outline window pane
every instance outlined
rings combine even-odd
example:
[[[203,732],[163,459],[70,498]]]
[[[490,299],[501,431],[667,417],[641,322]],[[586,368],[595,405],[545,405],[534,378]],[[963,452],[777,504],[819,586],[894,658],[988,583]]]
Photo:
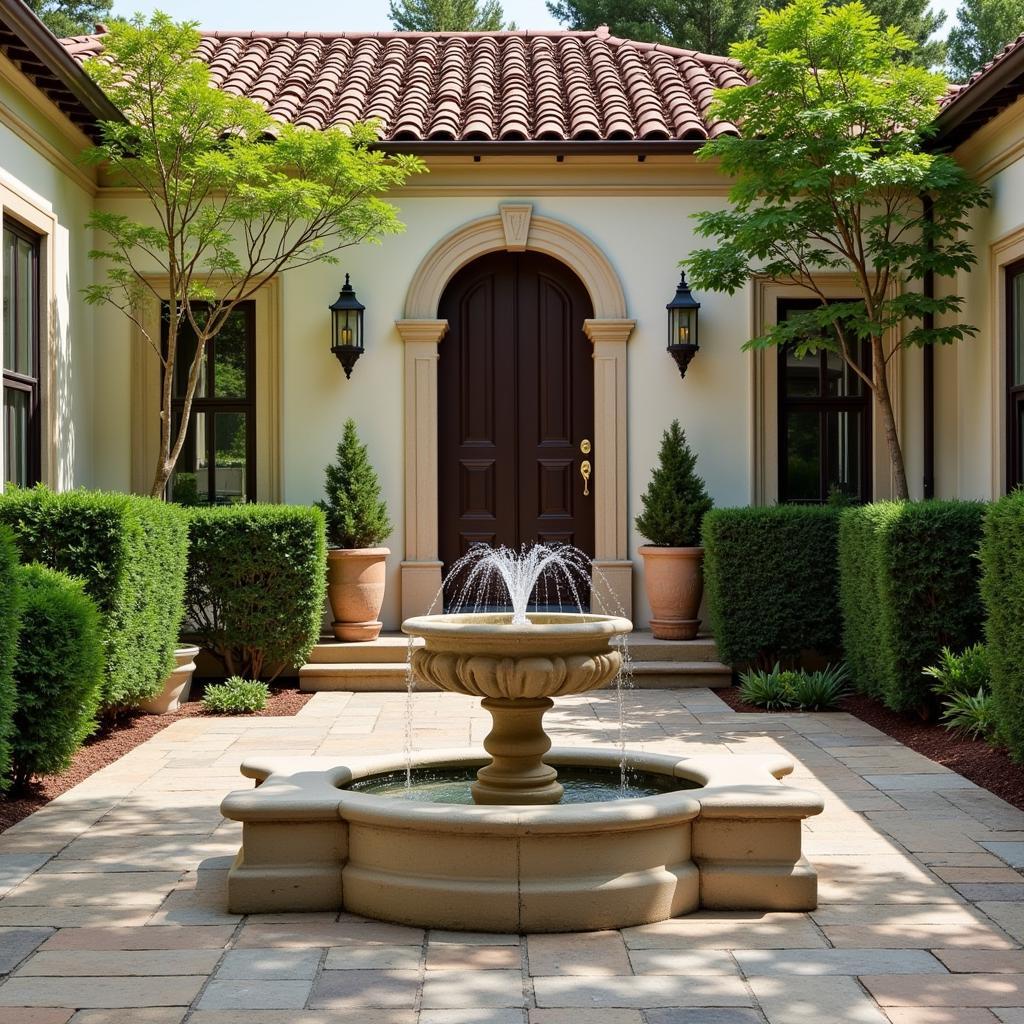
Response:
[[[862,380],[837,352],[827,352],[826,357],[826,380],[827,396],[832,397],[856,397],[862,394]]]
[[[4,463],[6,481],[20,486],[30,486],[33,482],[30,477],[31,465],[30,430],[30,392],[9,387],[4,389],[5,458]]]
[[[245,412],[217,412],[215,416],[215,438],[216,442],[215,461],[216,494],[215,501],[219,504],[231,504],[246,501],[246,486],[247,420]]]
[[[207,425],[206,414],[202,412],[194,412],[182,451],[170,482],[170,496],[173,501],[187,505],[205,504],[209,502],[209,471],[206,441],[206,431]],[[176,433],[180,422],[180,415],[174,415],[174,429]]]
[[[829,489],[836,488],[844,494],[854,498],[861,498],[860,489],[862,460],[861,425],[861,412],[842,411],[826,413],[826,442],[827,480]]]
[[[18,372],[32,377],[36,376],[33,339],[35,332],[35,318],[37,298],[35,284],[35,245],[19,237],[17,241],[17,263],[16,267],[17,303],[15,335],[16,342],[15,367]]]
[[[15,369],[15,298],[14,294],[16,238],[10,231],[4,230],[3,235],[3,249],[2,253],[3,273],[3,319],[2,323],[3,335],[3,368]]]
[[[1019,385],[1024,384],[1024,272],[1014,276],[1012,283],[1013,309],[1013,336],[1012,340],[1013,364],[1011,371],[1013,385]]]
[[[214,380],[215,396],[221,398],[245,398],[247,391],[247,318],[243,310],[236,309],[213,342]]]
[[[815,411],[790,411],[786,418],[785,478],[787,491],[783,500],[815,502],[821,500],[819,440],[820,424],[819,414]]]
[[[819,395],[820,381],[820,356],[817,354],[798,357],[792,349],[787,349],[785,353],[785,392],[788,397],[814,397]]]

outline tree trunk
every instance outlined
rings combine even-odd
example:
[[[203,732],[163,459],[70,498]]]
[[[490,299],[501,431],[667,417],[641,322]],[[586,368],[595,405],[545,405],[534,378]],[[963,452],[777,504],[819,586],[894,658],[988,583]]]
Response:
[[[882,417],[885,437],[893,473],[895,491],[894,498],[901,500],[908,500],[910,496],[908,487],[905,463],[896,423],[884,358],[884,351],[880,338],[874,337],[872,341],[872,354],[874,386],[875,395]]]

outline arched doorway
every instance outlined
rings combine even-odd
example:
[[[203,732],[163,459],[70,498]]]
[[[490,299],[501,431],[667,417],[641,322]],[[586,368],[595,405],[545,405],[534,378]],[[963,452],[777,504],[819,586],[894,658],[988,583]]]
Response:
[[[452,277],[440,299],[438,315],[448,321],[448,334],[439,352],[438,393],[439,552],[446,570],[475,543],[514,546],[536,542],[570,543],[594,557],[595,531],[594,488],[581,472],[582,465],[592,468],[594,429],[594,348],[584,332],[584,323],[593,316],[591,298],[578,276],[561,262],[542,253],[502,251],[476,258]]]

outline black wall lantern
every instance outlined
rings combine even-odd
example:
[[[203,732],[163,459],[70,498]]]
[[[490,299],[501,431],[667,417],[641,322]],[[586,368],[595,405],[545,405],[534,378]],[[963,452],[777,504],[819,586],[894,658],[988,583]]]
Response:
[[[351,373],[355,363],[364,352],[363,331],[363,315],[365,307],[358,301],[347,274],[338,298],[329,308],[332,316],[332,342],[331,349],[342,365],[347,379],[351,378]]]
[[[685,278],[685,273],[682,273],[674,298],[666,307],[668,312],[668,340],[667,349],[678,365],[681,377],[684,377],[689,364],[698,350],[698,311],[701,305],[693,297]]]

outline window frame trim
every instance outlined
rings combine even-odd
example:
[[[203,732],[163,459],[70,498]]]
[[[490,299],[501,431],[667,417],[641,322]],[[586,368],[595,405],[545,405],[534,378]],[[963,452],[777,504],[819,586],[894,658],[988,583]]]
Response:
[[[1017,320],[1024,319],[1024,303],[1021,309],[1016,308],[1012,283],[1014,279],[1024,275],[1024,257],[1001,266],[1005,295],[1005,319],[1003,393],[1006,421],[1005,428],[1005,488],[1008,492],[1024,483],[1024,431],[1021,427],[1019,408],[1024,406],[1024,367],[1021,367],[1022,384],[1014,384],[1015,366],[1014,326]]]

